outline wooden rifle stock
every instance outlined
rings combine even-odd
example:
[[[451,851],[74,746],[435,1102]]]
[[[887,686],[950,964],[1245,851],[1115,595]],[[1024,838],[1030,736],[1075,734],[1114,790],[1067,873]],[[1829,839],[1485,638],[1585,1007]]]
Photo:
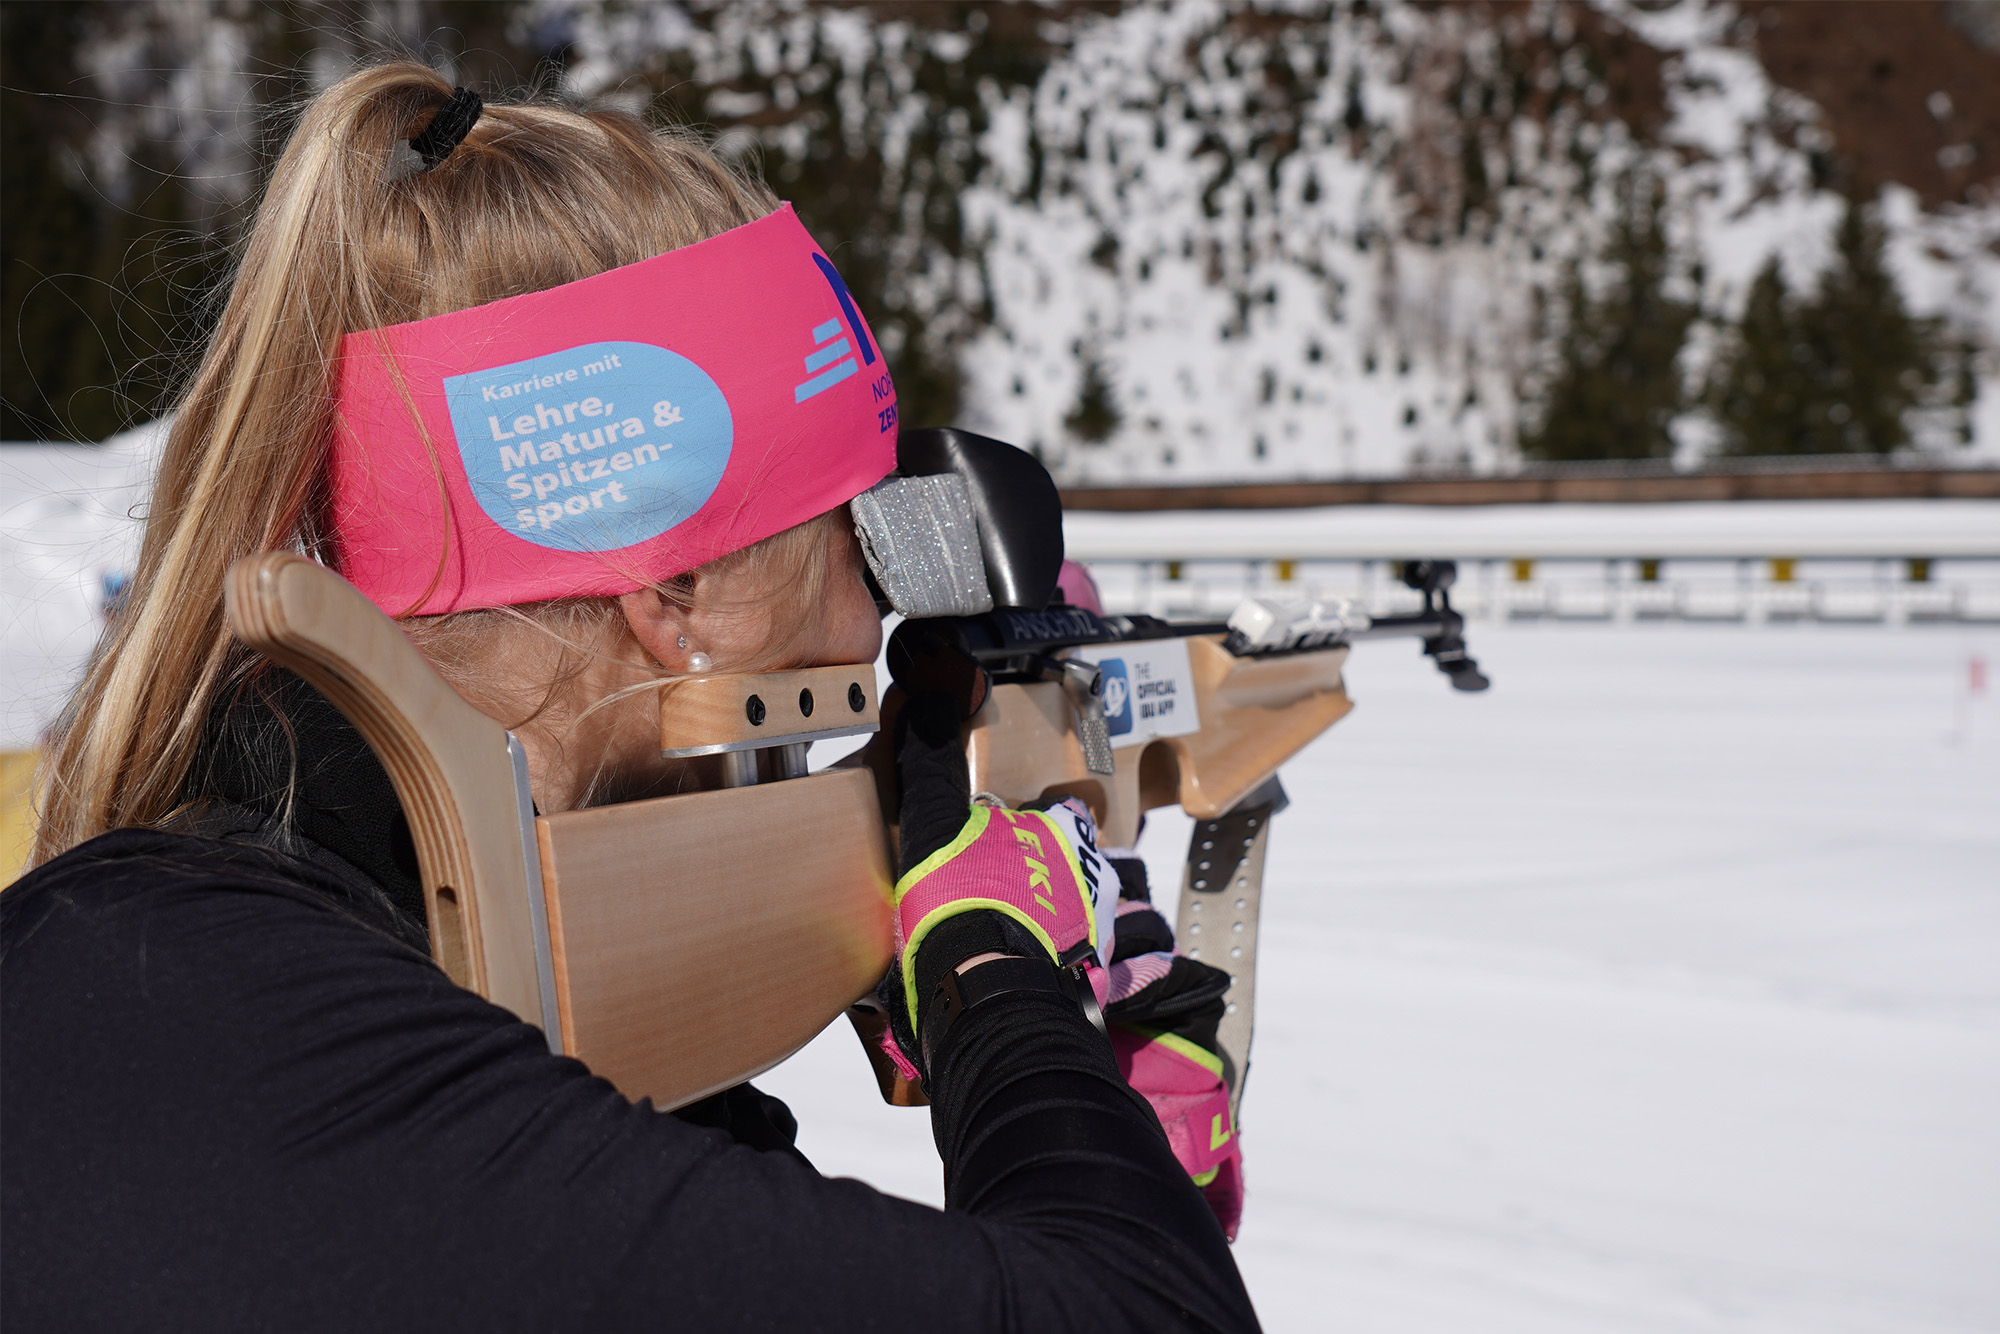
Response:
[[[279,553],[239,560],[228,577],[228,620],[241,641],[306,678],[342,711],[383,761],[410,823],[423,882],[435,957],[452,979],[543,1028],[554,1050],[578,1057],[629,1095],[671,1109],[773,1067],[872,991],[890,965],[894,768],[889,731],[878,732],[854,765],[804,775],[803,748],[813,739],[873,730],[878,718],[873,665],[673,680],[660,688],[662,748],[672,754],[721,753],[734,786],[548,815],[533,812],[520,742],[453,692],[389,619],[336,574],[295,555]],[[1145,810],[1178,804],[1199,820],[1220,819],[1351,707],[1340,682],[1345,648],[1241,659],[1206,634],[1185,639],[1198,730],[1118,747],[1110,774],[1089,768],[1072,700],[1056,682],[998,684],[965,735],[973,788],[1012,803],[1076,794],[1094,809],[1107,846],[1131,846]],[[906,1105],[923,1099],[877,1058],[885,1098]],[[872,1058],[881,1015],[852,1012]]]
[[[1077,795],[1090,804],[1106,845],[1130,848],[1137,840],[1141,815],[1148,810],[1177,804],[1197,820],[1222,815],[1266,780],[1287,760],[1353,708],[1342,687],[1345,647],[1273,658],[1238,658],[1225,651],[1218,633],[1186,639],[1200,730],[1186,735],[1159,737],[1114,750],[1115,772],[1107,776],[1091,772],[1078,739],[1074,706],[1055,682],[999,685],[966,734],[973,791],[989,791],[1010,805],[1057,795]]]
[[[239,639],[312,682],[354,724],[386,767],[410,823],[424,886],[434,955],[452,979],[543,1028],[554,1050],[577,1056],[630,1095],[670,1109],[732,1085],[785,1059],[873,987],[891,962],[889,854],[872,776],[856,769],[739,790],[706,791],[542,816],[531,807],[520,743],[450,689],[389,619],[337,575],[300,557],[279,553],[238,561],[227,582],[228,618]],[[813,677],[850,726],[873,724],[876,713],[873,667],[782,674],[789,692],[771,697],[773,713],[799,713],[799,678]],[[709,713],[733,701],[737,722],[746,724],[738,677],[675,681],[663,689],[663,712]],[[860,690],[861,708],[849,708],[850,686]]]

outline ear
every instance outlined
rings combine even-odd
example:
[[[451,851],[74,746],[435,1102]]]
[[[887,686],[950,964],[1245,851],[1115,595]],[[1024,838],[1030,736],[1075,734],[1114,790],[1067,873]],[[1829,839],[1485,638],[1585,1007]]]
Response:
[[[618,596],[617,601],[634,636],[652,659],[670,671],[686,671],[690,656],[699,649],[690,630],[691,611],[662,596],[656,589],[646,588]]]

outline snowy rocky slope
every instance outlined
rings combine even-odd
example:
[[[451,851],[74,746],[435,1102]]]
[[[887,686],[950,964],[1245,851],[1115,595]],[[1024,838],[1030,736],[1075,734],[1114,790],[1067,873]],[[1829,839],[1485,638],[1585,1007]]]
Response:
[[[970,214],[986,231],[996,319],[966,355],[972,402],[999,435],[1050,448],[1070,482],[1394,472],[1424,466],[1503,467],[1512,461],[1523,401],[1548,374],[1549,299],[1571,262],[1590,268],[1606,242],[1622,172],[1652,171],[1664,185],[1674,287],[1703,311],[1682,362],[1692,384],[1766,259],[1778,256],[1795,287],[1808,286],[1828,259],[1842,201],[1814,164],[1835,142],[1826,115],[1806,96],[1779,86],[1756,56],[1756,28],[1732,5],[1603,6],[1500,21],[1456,6],[1355,8],[1257,31],[1242,11],[1192,0],[1086,25],[1036,88],[995,111],[992,173],[974,193]],[[1881,187],[1891,265],[1912,305],[2000,344],[2000,205],[1926,208],[1907,185]],[[1120,416],[1101,444],[1080,442],[1078,403],[1096,373]],[[1975,437],[2000,458],[2000,394],[1980,405]],[[1621,107],[1606,55],[1621,49],[1633,84]],[[1682,424],[1685,456],[1698,454],[1705,434],[1695,415]]]
[[[1863,198],[1886,230],[1885,261],[1907,305],[1976,350],[1975,369],[1991,379],[2000,329],[2000,197],[1989,188],[2000,153],[2000,25],[1978,9],[1904,6],[1924,40],[1862,62],[1838,23],[1815,31],[1809,7],[1715,2],[1468,5],[1171,2],[1050,12],[1028,73],[979,59],[1004,36],[978,13],[955,29],[784,6],[632,10],[547,4],[576,21],[574,87],[633,96],[684,72],[676,102],[710,116],[779,183],[813,181],[830,99],[841,134],[867,139],[878,188],[902,202],[890,240],[835,235],[844,257],[884,250],[891,345],[928,345],[955,364],[957,418],[1038,450],[1068,483],[1390,473],[1412,468],[1505,469],[1558,367],[1562,287],[1573,270],[1587,293],[1617,281],[1606,255],[1633,181],[1662,189],[1666,298],[1694,312],[1677,367],[1688,398],[1672,432],[1684,462],[1715,444],[1698,397],[1759,270],[1774,257],[1794,291],[1809,289],[1834,259],[1833,235],[1848,196]],[[1911,420],[1916,445],[2000,458],[2000,394]],[[1872,80],[1889,88],[1873,108],[1815,102]]]
[[[1037,449],[1067,483],[1286,478],[1513,467],[1547,416],[1586,326],[1638,343],[1644,392],[1577,397],[1586,423],[1641,397],[1642,451],[1693,460],[1719,443],[1707,387],[1768,260],[1799,298],[1844,263],[1834,238],[1850,199],[1880,223],[1888,290],[1870,296],[1931,322],[1957,369],[1894,414],[1916,446],[1963,459],[2000,459],[2000,9],[1988,0],[1789,4],[1760,0],[1273,0],[1112,3],[816,4],[798,0],[504,0],[473,6],[416,0],[244,7],[229,0],[110,0],[78,10],[61,85],[9,106],[50,120],[47,188],[109,218],[103,255],[50,254],[51,277],[24,298],[21,385],[102,355],[100,329],[115,326],[136,357],[78,385],[48,384],[51,406],[129,396],[133,413],[160,411],[172,352],[200,325],[199,280],[223,269],[170,244],[152,259],[153,226],[226,238],[239,224],[293,101],[378,49],[410,49],[488,93],[536,83],[701,128],[797,206],[863,298],[898,379],[905,425],[970,425]],[[1577,302],[1608,301],[1630,275],[1635,216],[1647,299],[1586,320]],[[99,284],[59,275],[95,264],[134,294],[103,310]],[[1808,352],[1807,395],[1841,393],[1842,372]],[[174,339],[149,347],[144,305],[158,297]],[[1633,446],[1623,425],[1586,448]]]

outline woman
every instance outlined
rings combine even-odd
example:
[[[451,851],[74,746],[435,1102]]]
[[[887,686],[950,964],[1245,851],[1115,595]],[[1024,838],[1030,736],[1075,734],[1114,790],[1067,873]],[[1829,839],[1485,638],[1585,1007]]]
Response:
[[[480,104],[417,65],[361,72],[314,99],[274,175],[212,345],[172,429],[130,601],[67,714],[50,764],[36,870],[0,896],[6,1318],[10,1328],[1251,1328],[1255,1321],[1214,1218],[1055,968],[1098,940],[1077,860],[1087,824],[968,806],[947,757],[959,717],[944,696],[912,698],[899,927],[903,1055],[926,1075],[951,1207],[941,1213],[811,1171],[782,1106],[745,1085],[672,1117],[632,1104],[512,1016],[453,986],[430,961],[408,833],[380,767],[345,722],[301,681],[250,662],[223,625],[223,573],[241,555],[296,548],[332,564],[394,616],[460,693],[522,737],[543,812],[670,790],[687,777],[660,762],[647,685],[676,672],[868,661],[881,636],[844,503],[893,468],[893,392],[844,286],[786,209],[689,142],[608,112]],[[1055,839],[1053,884],[1030,885],[998,855],[1028,838]]]

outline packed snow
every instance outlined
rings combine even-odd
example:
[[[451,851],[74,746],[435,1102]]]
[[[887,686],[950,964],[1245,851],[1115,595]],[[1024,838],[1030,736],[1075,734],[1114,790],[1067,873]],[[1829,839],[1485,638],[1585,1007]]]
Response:
[[[99,634],[106,579],[130,571],[137,559],[144,509],[165,432],[163,423],[155,422],[113,438],[100,446],[10,443],[0,447],[0,753],[30,748],[63,704]]]
[[[2000,793],[2000,704],[1973,689],[1973,660],[2000,660],[2000,629],[1517,625],[1479,625],[1471,645],[1496,682],[1485,696],[1454,695],[1408,643],[1364,644],[1348,671],[1357,710],[1283,771],[1294,807],[1275,823],[1266,897],[1256,1047],[1242,1112],[1250,1197],[1237,1255],[1268,1329],[1366,1334],[1695,1334],[1913,1334],[2000,1328]],[[842,1023],[760,1082],[792,1103],[814,1162],[916,1199],[940,1200],[939,1170],[925,1113],[881,1106],[855,1039]],[[1189,822],[1157,812],[1141,846],[1170,904]]]

